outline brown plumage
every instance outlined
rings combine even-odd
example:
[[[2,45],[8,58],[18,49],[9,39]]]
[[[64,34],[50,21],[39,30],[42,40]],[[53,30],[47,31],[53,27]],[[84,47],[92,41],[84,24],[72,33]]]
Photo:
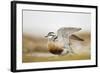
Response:
[[[49,52],[53,54],[60,55],[63,51],[63,50],[60,45],[59,47],[56,43],[50,42],[49,41],[48,46]]]

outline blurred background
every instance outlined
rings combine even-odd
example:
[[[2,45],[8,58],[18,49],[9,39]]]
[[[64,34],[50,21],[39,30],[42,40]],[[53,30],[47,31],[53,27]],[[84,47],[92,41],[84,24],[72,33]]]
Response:
[[[90,56],[90,48],[91,50],[90,44],[90,40],[91,32],[90,34],[91,28],[91,14],[89,13],[81,13],[77,12],[79,13],[73,12],[61,12],[47,11],[43,11],[27,10],[23,10],[23,54],[22,59],[23,57],[22,61],[25,63],[34,62],[38,62],[55,61],[72,60],[84,60],[92,58]],[[48,45],[47,42],[48,44],[48,39],[43,36],[45,36],[49,33],[47,32],[54,32],[56,33],[59,28],[61,28],[62,27],[75,27],[82,28],[82,30],[76,33],[74,33],[85,41],[78,41],[74,39],[71,39],[71,46],[74,51],[77,54],[73,54],[73,56],[67,55],[68,54],[61,56],[55,55],[49,52],[49,50],[47,46]]]
[[[78,27],[80,28],[81,26],[82,30],[80,31],[86,31],[90,32],[91,30],[91,14],[89,13],[84,13],[86,12],[80,13],[78,12],[80,11],[76,12],[69,12],[65,11],[64,13],[64,11],[60,12],[58,10],[58,12],[42,10],[41,12],[41,10],[37,11],[33,10],[23,10],[23,32],[33,35],[38,35],[38,36],[40,35],[44,37],[44,35],[45,35],[49,32],[54,32],[56,33],[59,28],[64,27]]]

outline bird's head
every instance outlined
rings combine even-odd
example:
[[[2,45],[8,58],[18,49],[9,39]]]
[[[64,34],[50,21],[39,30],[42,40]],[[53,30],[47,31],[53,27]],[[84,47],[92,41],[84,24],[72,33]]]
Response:
[[[54,32],[50,32],[44,37],[49,38],[51,38],[56,35],[55,34]]]

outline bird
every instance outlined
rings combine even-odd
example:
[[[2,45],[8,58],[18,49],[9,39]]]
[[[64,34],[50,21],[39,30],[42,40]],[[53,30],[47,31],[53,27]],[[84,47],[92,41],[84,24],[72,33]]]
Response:
[[[83,39],[79,37],[74,34],[72,34],[81,30],[81,28],[71,27],[62,27],[57,30],[57,34],[53,33],[55,32],[50,32],[44,37],[48,38],[48,42],[47,45],[50,52],[51,53],[56,55],[60,55],[69,54],[67,53],[72,54],[74,53],[74,52],[71,46],[69,45],[71,44],[70,39],[73,38],[80,41],[85,41]]]

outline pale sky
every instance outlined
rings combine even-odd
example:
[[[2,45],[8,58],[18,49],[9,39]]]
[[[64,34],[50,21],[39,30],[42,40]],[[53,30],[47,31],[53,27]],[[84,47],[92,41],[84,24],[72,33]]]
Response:
[[[23,32],[33,35],[40,35],[44,36],[45,35],[49,32],[57,32],[58,29],[62,27],[78,27],[83,29],[80,31],[90,31],[91,29],[91,14],[81,13],[73,13],[65,12],[67,13],[61,12],[52,12],[36,11],[25,11],[27,10],[23,11]]]

